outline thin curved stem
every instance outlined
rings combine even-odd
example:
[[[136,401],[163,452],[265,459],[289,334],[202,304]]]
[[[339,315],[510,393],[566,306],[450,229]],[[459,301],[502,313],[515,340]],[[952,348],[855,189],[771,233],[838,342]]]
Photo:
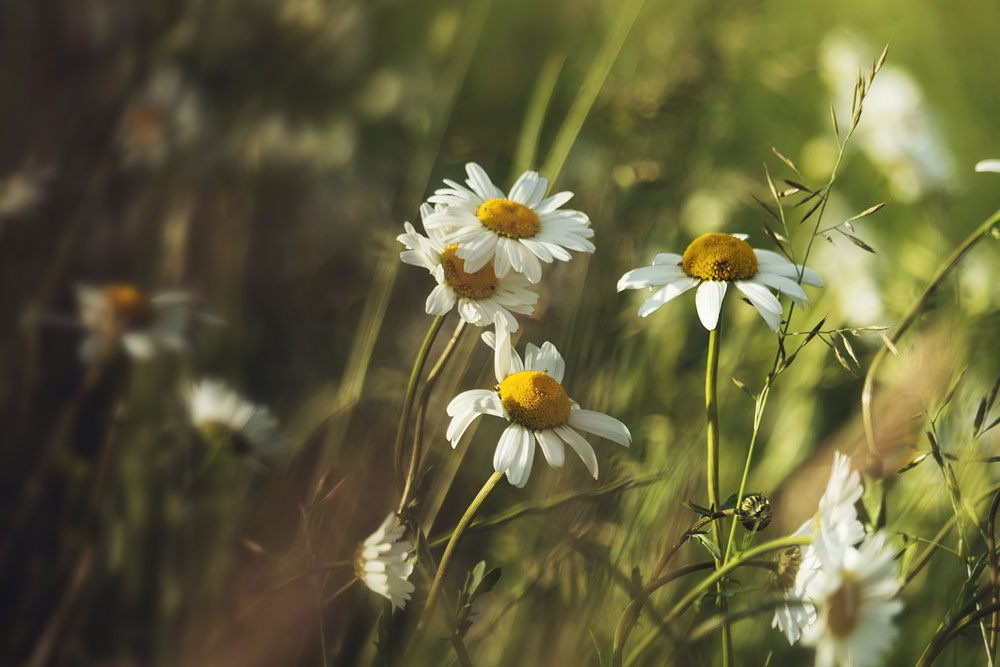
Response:
[[[966,253],[988,234],[991,228],[1000,222],[1000,210],[997,210],[962,241],[939,268],[920,294],[905,313],[888,339],[894,346],[914,322],[930,296],[951,271],[960,263]],[[883,346],[875,355],[866,374],[862,394],[862,411],[866,440],[870,454],[877,460],[877,454],[872,416],[872,399],[875,377],[889,350],[889,346]]]
[[[453,353],[466,324],[465,319],[460,319],[450,339],[446,345],[439,358],[428,374],[419,397],[415,421],[413,445],[411,449],[411,456],[398,511],[402,513],[410,499],[418,473],[422,457],[423,443],[423,427],[427,407],[432,390],[445,365]]]
[[[404,482],[403,473],[403,454],[406,430],[419,378],[432,344],[444,321],[444,315],[437,315],[431,324],[415,360],[408,383],[394,445],[394,472],[398,483],[402,486]]]

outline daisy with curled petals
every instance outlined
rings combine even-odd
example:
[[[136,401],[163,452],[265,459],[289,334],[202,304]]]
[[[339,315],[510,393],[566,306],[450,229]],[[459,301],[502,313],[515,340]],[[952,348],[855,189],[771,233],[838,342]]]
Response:
[[[713,331],[717,326],[723,300],[729,285],[733,284],[755,307],[773,332],[780,324],[782,309],[781,304],[769,288],[788,296],[800,307],[810,303],[800,283],[821,287],[823,283],[813,269],[794,264],[775,252],[753,248],[745,241],[746,235],[738,234],[709,233],[696,238],[681,255],[670,253],[657,253],[651,266],[638,268],[624,274],[617,284],[618,291],[651,287],[659,288],[639,307],[639,316],[646,317],[668,301],[695,287],[697,312],[704,327]]]
[[[513,313],[531,314],[539,296],[530,289],[530,282],[521,274],[511,273],[499,278],[492,265],[485,265],[473,272],[467,272],[467,262],[457,255],[460,245],[447,242],[440,228],[428,227],[428,236],[420,235],[408,221],[405,225],[406,232],[396,238],[408,248],[399,255],[404,263],[426,268],[438,283],[426,300],[425,311],[432,315],[444,315],[456,306],[463,321],[482,327],[491,325],[496,316],[502,316],[511,331],[516,331],[519,325]],[[424,203],[421,207],[421,215],[425,222],[435,209]]]
[[[863,493],[859,473],[853,470],[848,457],[838,452],[835,456],[829,480],[816,512],[792,535],[797,536],[814,535],[814,540],[824,540],[824,544],[852,546],[861,541],[865,535],[864,527],[858,519],[855,504]],[[812,587],[820,575],[821,561],[814,545],[788,547],[779,560],[776,581],[782,593],[790,602],[777,608],[771,626],[782,630],[791,645],[798,641],[803,629],[815,622],[817,614],[812,598]]]
[[[900,587],[894,549],[889,545],[883,531],[869,537],[856,548],[821,536],[816,537],[815,547],[821,565],[810,590],[817,612],[817,620],[803,630],[803,644],[816,647],[816,667],[843,665],[853,667],[873,667],[881,664],[897,633],[891,619],[902,609],[902,603],[894,598]]]
[[[191,422],[208,443],[229,446],[235,454],[252,456],[259,459],[269,458],[277,454],[284,448],[285,439],[280,430],[278,422],[267,407],[251,403],[224,383],[218,380],[204,379],[186,389],[185,397]]]
[[[630,431],[621,421],[602,413],[582,409],[569,398],[562,384],[565,366],[563,358],[550,342],[545,342],[540,348],[528,343],[524,359],[512,348],[509,333],[501,318],[496,323],[496,334],[487,331],[482,338],[494,348],[495,374],[498,384],[497,390],[471,390],[458,395],[446,408],[451,419],[446,435],[454,449],[472,422],[482,413],[507,419],[509,425],[500,437],[494,457],[494,470],[505,474],[512,485],[523,488],[531,473],[536,442],[550,466],[557,469],[563,465],[565,458],[564,443],[576,452],[594,478],[598,478],[598,462],[592,447],[577,429],[603,437],[627,447],[631,441]]]
[[[390,513],[376,531],[372,534],[359,546],[355,562],[355,574],[372,591],[390,600],[393,606],[402,610],[416,588],[408,579],[414,568],[414,563],[410,555],[413,546],[409,541],[401,540],[406,528],[397,522],[395,513]]]
[[[550,263],[555,259],[566,261],[572,259],[568,250],[593,253],[596,246],[589,240],[594,235],[588,216],[580,211],[559,208],[573,197],[572,192],[561,192],[546,198],[549,182],[535,171],[523,173],[506,196],[477,163],[467,163],[468,188],[446,178],[447,188],[438,189],[428,200],[443,206],[425,220],[425,228],[445,231],[448,242],[458,244],[457,256],[465,262],[466,271],[475,272],[492,261],[495,274],[502,279],[512,270],[525,276],[533,284],[541,279],[541,262]]]

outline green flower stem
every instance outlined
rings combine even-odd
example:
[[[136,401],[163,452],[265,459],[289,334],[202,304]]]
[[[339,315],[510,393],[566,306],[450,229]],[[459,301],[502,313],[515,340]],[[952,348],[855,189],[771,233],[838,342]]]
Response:
[[[717,395],[718,366],[721,342],[721,317],[715,329],[709,331],[709,342],[706,369],[705,393],[707,422],[706,436],[707,444],[707,484],[710,510],[717,511],[721,509],[719,489],[719,421]],[[723,650],[723,666],[727,667],[731,664],[732,648],[732,640],[728,624],[724,622],[722,626]],[[726,548],[722,541],[722,530],[719,522],[712,522],[712,536],[720,552]],[[719,594],[718,603],[722,615],[727,613],[724,585],[720,578],[717,588]],[[715,559],[717,571],[724,562],[720,559]]]
[[[445,365],[453,353],[466,324],[464,319],[460,319],[451,337],[438,360],[427,376],[418,401],[414,432],[414,437],[409,466],[405,480],[403,493],[400,502],[398,512],[401,513],[405,508],[413,491],[422,458],[423,440],[423,426],[428,402],[434,385]]]
[[[494,472],[489,478],[472,501],[459,521],[447,545],[432,582],[416,633],[415,642],[422,636],[425,627],[431,616],[440,593],[444,575],[453,556],[456,548],[464,533],[488,495],[499,482],[504,474],[500,472]]]
[[[664,618],[664,622],[668,624],[675,619],[696,601],[712,586],[716,584],[732,571],[741,566],[748,564],[763,554],[793,546],[804,546],[810,544],[812,540],[811,536],[788,536],[767,542],[739,553],[733,558],[700,582],[679,601],[674,606]],[[659,636],[655,630],[648,635],[643,640],[625,663],[625,667],[633,666],[641,655]],[[656,584],[663,586],[666,582],[662,578],[656,582],[651,583],[645,590],[652,592],[651,588]]]
[[[760,426],[771,385],[771,378],[775,376],[772,370],[756,400],[753,423],[753,429],[743,472],[736,500],[736,507],[739,508],[745,495],[750,466],[758,437]],[[728,560],[732,552],[738,518],[734,516],[730,529],[728,540],[724,551],[723,564]]]
[[[915,321],[929,297],[946,277],[960,262],[966,253],[988,234],[992,228],[1000,222],[1000,210],[997,210],[969,235],[962,242],[940,266],[924,289],[902,317],[889,339],[894,346]],[[872,417],[872,397],[876,375],[888,352],[888,346],[883,346],[874,357],[866,374],[862,395],[862,412],[867,444],[871,455],[878,461]]]
[[[441,315],[435,317],[430,326],[415,360],[408,383],[394,445],[394,470],[398,483],[402,486],[404,482],[403,473],[403,454],[406,430],[419,378],[433,342],[443,323],[445,316]]]

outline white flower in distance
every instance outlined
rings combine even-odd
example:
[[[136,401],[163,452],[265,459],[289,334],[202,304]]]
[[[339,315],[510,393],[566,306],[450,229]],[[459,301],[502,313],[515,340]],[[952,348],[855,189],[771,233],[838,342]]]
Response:
[[[51,167],[40,167],[28,164],[0,179],[0,221],[9,217],[14,217],[31,212],[43,200],[45,193],[45,186],[53,171]]]
[[[208,442],[231,446],[234,453],[240,455],[249,455],[260,459],[272,457],[283,449],[285,442],[277,421],[267,407],[251,403],[221,381],[204,379],[190,386],[186,393],[187,406],[191,422]]]
[[[409,541],[399,541],[405,531],[404,525],[397,525],[396,514],[390,513],[376,531],[366,539],[359,547],[355,561],[355,571],[357,576],[372,591],[390,600],[394,607],[402,610],[416,587],[407,580],[414,568],[413,560],[408,556],[413,547]]]
[[[815,271],[788,261],[776,252],[753,248],[745,241],[746,235],[738,234],[709,233],[694,239],[682,255],[671,253],[657,253],[651,266],[634,269],[624,274],[617,284],[618,291],[651,287],[658,288],[639,308],[638,314],[644,318],[672,299],[695,287],[697,312],[704,327],[713,331],[717,326],[722,305],[728,287],[731,283],[751,302],[772,330],[777,331],[783,310],[779,301],[767,288],[774,289],[788,296],[800,307],[810,303],[800,283],[822,287],[822,282]]]
[[[869,537],[856,548],[818,536],[814,545],[821,565],[809,591],[817,611],[817,620],[803,630],[803,644],[816,647],[816,667],[843,665],[853,667],[872,667],[883,664],[883,658],[895,639],[896,631],[891,619],[902,609],[902,602],[894,599],[901,586],[898,576],[894,550],[887,542],[885,534],[880,532]]]
[[[557,469],[563,465],[565,458],[564,443],[576,452],[594,478],[598,478],[598,463],[594,450],[577,429],[603,437],[628,447],[632,439],[628,428],[619,420],[599,412],[582,409],[569,398],[562,384],[565,366],[563,358],[550,342],[545,342],[540,348],[528,343],[523,361],[511,345],[509,332],[498,318],[495,334],[488,332],[483,335],[484,340],[494,348],[495,374],[498,385],[497,390],[474,390],[463,392],[453,399],[447,407],[447,412],[452,419],[447,430],[447,436],[454,449],[472,422],[482,413],[506,419],[510,424],[500,437],[494,457],[494,470],[505,473],[512,486],[523,487],[527,482],[532,468],[536,441],[550,466]]]
[[[815,515],[809,519],[795,532],[795,536],[814,535],[814,540],[823,539],[827,545],[854,546],[865,537],[864,527],[858,519],[855,504],[863,493],[859,473],[851,468],[849,457],[837,452],[835,456],[829,480]],[[778,564],[777,583],[783,594],[791,602],[777,608],[772,624],[785,634],[791,645],[798,640],[803,629],[814,622],[817,616],[816,609],[811,600],[812,596],[811,589],[820,572],[821,563],[814,545],[808,545],[803,547],[790,547],[783,552]]]
[[[91,363],[108,357],[121,345],[131,357],[138,359],[148,359],[161,350],[179,351],[185,348],[196,299],[188,293],[172,292],[149,296],[131,284],[111,284],[104,287],[77,285],[76,292],[80,323],[88,333],[81,345],[80,356],[84,362]]]
[[[202,130],[202,106],[198,94],[185,81],[180,71],[174,67],[164,66],[153,71],[142,89],[126,107],[119,122],[117,139],[126,165],[132,166],[137,165],[154,166],[163,162],[173,150],[192,144]]]
[[[468,188],[446,179],[447,188],[438,189],[428,200],[444,206],[425,220],[425,228],[446,231],[448,242],[458,244],[457,256],[465,261],[465,271],[475,272],[492,261],[496,275],[502,278],[512,270],[525,275],[530,282],[537,283],[541,278],[541,262],[551,263],[555,259],[567,262],[572,258],[568,250],[593,253],[596,246],[589,240],[594,235],[588,216],[580,211],[559,208],[573,197],[572,192],[561,192],[547,198],[548,180],[532,170],[522,174],[506,196],[477,163],[467,163]]]
[[[991,172],[1000,173],[1000,159],[988,159],[978,162],[975,166],[975,172]]]
[[[468,323],[483,327],[492,325],[496,316],[502,316],[512,332],[516,331],[519,325],[513,313],[532,314],[539,296],[530,289],[530,282],[522,275],[514,272],[498,278],[492,265],[488,264],[471,273],[466,271],[466,262],[457,255],[461,246],[447,242],[441,229],[430,227],[427,236],[420,235],[408,221],[405,225],[406,232],[396,238],[409,249],[400,253],[401,261],[426,268],[438,283],[426,300],[425,309],[428,314],[444,315],[457,305],[460,316]],[[425,221],[435,210],[425,203],[421,208],[421,216]]]

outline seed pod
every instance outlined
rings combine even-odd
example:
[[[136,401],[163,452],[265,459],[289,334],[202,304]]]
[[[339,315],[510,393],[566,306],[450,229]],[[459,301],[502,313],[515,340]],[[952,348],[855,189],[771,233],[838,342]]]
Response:
[[[740,521],[745,529],[752,532],[762,530],[768,526],[772,517],[772,508],[769,500],[762,494],[751,494],[743,498],[737,513]]]

